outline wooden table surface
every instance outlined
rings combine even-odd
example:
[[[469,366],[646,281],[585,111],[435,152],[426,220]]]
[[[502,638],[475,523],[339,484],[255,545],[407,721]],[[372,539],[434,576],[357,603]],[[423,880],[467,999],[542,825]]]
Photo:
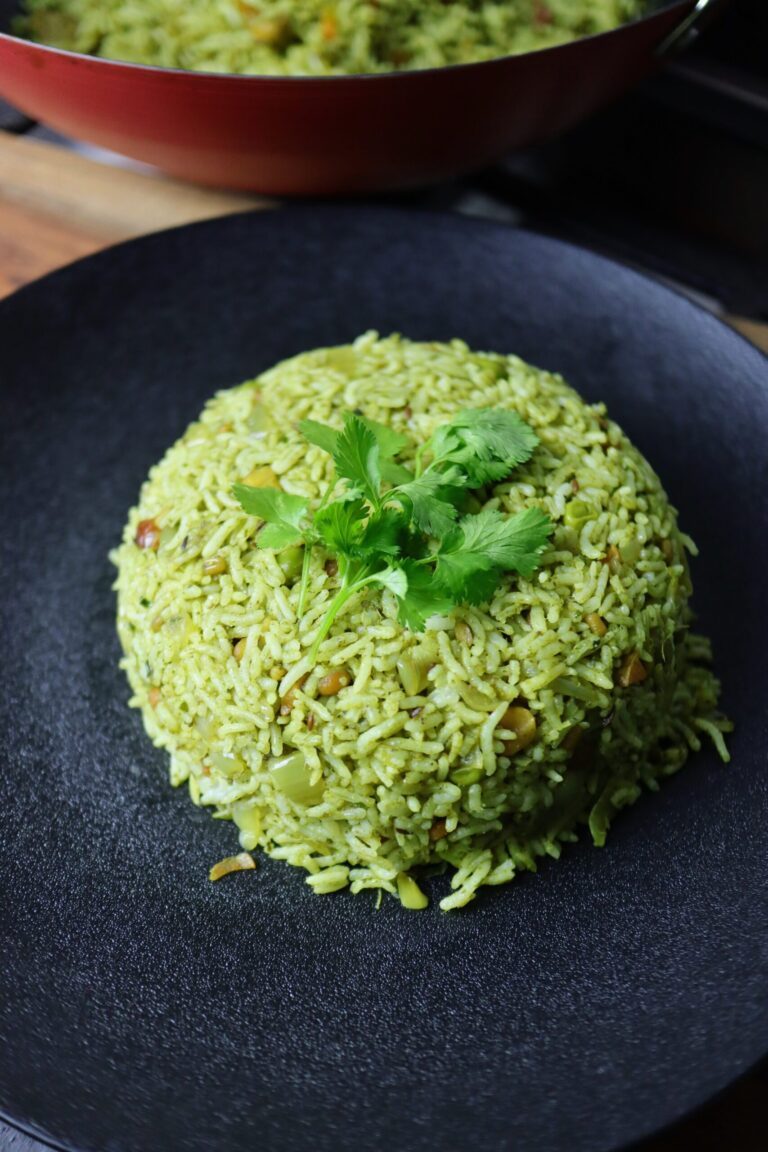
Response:
[[[99,163],[58,146],[0,132],[0,297],[53,269],[112,244],[151,231],[237,211],[268,207],[268,202],[256,196],[201,189],[159,176]],[[699,1113],[637,1147],[636,1152],[766,1152],[766,1102],[768,1098],[768,1061]],[[0,1122],[0,1152],[42,1152],[43,1146]],[[726,318],[768,352],[768,327],[739,317]]]

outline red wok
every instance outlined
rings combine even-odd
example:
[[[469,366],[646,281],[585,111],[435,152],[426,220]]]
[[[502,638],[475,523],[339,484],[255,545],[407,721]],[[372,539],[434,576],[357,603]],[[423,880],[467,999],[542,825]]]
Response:
[[[64,133],[155,165],[177,176],[199,182],[282,195],[326,195],[401,188],[443,179],[486,163],[510,149],[532,144],[570,127],[625,90],[653,68],[661,45],[685,39],[690,21],[719,0],[661,0],[648,15],[611,32],[541,51],[443,69],[369,76],[307,78],[213,75],[115,62],[48,48],[0,32],[0,94],[27,114]],[[0,0],[0,28],[10,28],[18,0]]]

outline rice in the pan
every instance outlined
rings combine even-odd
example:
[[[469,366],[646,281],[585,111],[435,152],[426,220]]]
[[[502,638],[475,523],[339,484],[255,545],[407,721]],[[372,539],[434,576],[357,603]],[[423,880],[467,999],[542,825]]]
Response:
[[[212,72],[271,75],[318,75],[370,73],[442,67],[535,50],[611,29],[639,13],[641,0],[359,0],[88,0],[26,0],[26,13],[19,21],[20,34],[52,46],[135,63]]]
[[[424,902],[417,885],[422,865],[448,865],[452,884],[443,909],[466,905],[481,886],[504,884],[543,855],[556,857],[584,822],[601,845],[613,815],[680,768],[706,735],[727,759],[708,642],[690,631],[688,554],[696,554],[651,467],[600,405],[588,405],[560,378],[511,356],[473,353],[463,342],[420,343],[368,333],[351,346],[306,352],[216,397],[150,473],[116,552],[119,632],[125,654],[123,663],[150,739],[170,753],[172,782],[187,783],[193,801],[235,821],[243,850],[257,849],[305,869],[315,893],[383,888],[413,907]],[[331,457],[303,440],[296,422],[306,417],[339,426],[343,412],[352,410],[404,433],[413,445],[403,460],[461,408],[513,410],[536,431],[540,445],[511,478],[479,494],[484,505],[509,514],[534,506],[548,513],[556,528],[533,576],[505,576],[489,603],[433,616],[422,634],[401,626],[393,593],[370,588],[347,602],[311,665],[308,650],[339,579],[332,556],[312,548],[308,607],[297,615],[300,547],[276,551],[258,546],[258,522],[232,496],[232,482],[267,483],[317,502],[332,475]],[[517,740],[509,709],[528,724],[526,740]]]

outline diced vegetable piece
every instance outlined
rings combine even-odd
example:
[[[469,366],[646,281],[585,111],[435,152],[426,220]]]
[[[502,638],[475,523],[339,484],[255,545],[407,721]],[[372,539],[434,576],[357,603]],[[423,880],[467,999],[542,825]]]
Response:
[[[397,672],[403,688],[408,696],[416,696],[426,687],[428,680],[428,665],[407,654],[398,658],[396,664]]]
[[[443,818],[438,818],[433,823],[429,830],[428,834],[430,841],[435,842],[445,837],[447,834],[446,820]]]
[[[262,820],[261,809],[246,801],[237,803],[233,807],[233,820],[240,832],[239,836],[241,847],[250,851],[257,846],[262,831]]]
[[[598,706],[600,699],[600,693],[593,685],[586,681],[564,676],[558,676],[550,682],[549,687],[554,692],[579,699],[592,706]]]
[[[242,852],[237,855],[224,858],[215,864],[209,871],[209,880],[216,881],[231,873],[255,869],[256,865],[252,856],[247,852]]]
[[[458,641],[468,647],[472,644],[474,637],[471,629],[467,623],[463,621],[458,621],[455,627],[454,633]]]
[[[321,36],[326,41],[333,41],[338,36],[338,24],[333,8],[326,8],[322,15],[320,25]]]
[[[271,761],[270,774],[276,788],[291,800],[299,804],[310,806],[319,803],[323,796],[324,784],[322,780],[315,784],[310,783],[310,772],[304,756],[301,752],[296,752]]]
[[[343,668],[334,669],[329,673],[321,678],[318,683],[318,694],[325,697],[331,696],[336,694],[343,688],[348,686],[351,682],[351,678],[347,670]]]
[[[195,718],[195,727],[205,741],[209,741],[216,736],[216,727],[208,716],[202,715]]]
[[[602,562],[607,563],[612,574],[616,575],[620,573],[622,562],[622,557],[618,548],[612,544],[608,548]]]
[[[309,672],[300,677],[292,687],[287,691],[280,704],[280,715],[289,715],[292,710],[296,700],[296,695],[308,678]]]
[[[505,742],[505,753],[509,756],[514,755],[528,747],[535,740],[537,728],[535,717],[529,709],[519,706],[511,706],[498,723],[501,730],[499,734]]]
[[[468,787],[480,781],[484,775],[484,770],[482,766],[465,766],[453,771],[450,775],[451,781],[460,787]]]
[[[241,774],[245,770],[246,766],[244,762],[240,757],[230,754],[214,751],[209,754],[209,759],[212,765],[219,772],[229,779]]]
[[[148,697],[148,701],[153,710],[156,709],[161,699],[161,694],[160,689],[154,686],[149,689]]]
[[[286,46],[291,39],[292,33],[290,17],[284,15],[273,18],[253,21],[248,21],[248,30],[256,43],[273,46],[278,49]]]
[[[354,375],[359,366],[358,356],[353,347],[346,346],[327,348],[325,355],[325,362],[328,367],[351,376]]]
[[[579,529],[586,523],[596,518],[598,512],[596,508],[583,500],[576,499],[571,501],[566,505],[563,516],[564,523],[569,527],[575,530]]]
[[[217,555],[204,560],[202,567],[203,573],[209,576],[215,576],[226,572],[227,568],[227,561],[222,557]]]
[[[300,546],[292,546],[284,549],[278,553],[276,557],[278,564],[286,578],[287,581],[293,581],[300,575],[303,563],[304,549]]]
[[[626,655],[619,666],[616,676],[617,683],[624,688],[641,683],[647,678],[648,673],[638,653],[634,651]]]
[[[596,613],[588,613],[584,618],[585,622],[593,633],[599,637],[603,637],[606,633],[608,629],[606,624],[602,617]]]
[[[159,550],[167,549],[171,541],[175,539],[177,532],[177,525],[169,524],[161,529],[159,540]]]
[[[639,538],[635,536],[623,545],[621,555],[623,562],[631,566],[637,563],[642,553],[643,544]]]
[[[496,703],[495,697],[489,697],[487,694],[483,693],[472,684],[467,683],[458,685],[458,689],[464,702],[471,708],[477,711],[484,712],[489,712],[493,710]]]
[[[414,880],[405,873],[401,872],[397,874],[397,885],[398,893],[402,906],[411,910],[421,910],[427,907],[429,903],[428,897],[423,893]]]
[[[260,402],[255,402],[247,422],[250,431],[258,434],[267,432],[271,426],[271,420],[265,406]]]
[[[146,519],[139,522],[134,539],[138,547],[145,550],[155,550],[159,549],[161,532],[160,528],[155,519]]]
[[[242,483],[250,487],[261,488],[269,488],[280,489],[280,484],[277,476],[270,466],[266,465],[254,469],[243,479]]]

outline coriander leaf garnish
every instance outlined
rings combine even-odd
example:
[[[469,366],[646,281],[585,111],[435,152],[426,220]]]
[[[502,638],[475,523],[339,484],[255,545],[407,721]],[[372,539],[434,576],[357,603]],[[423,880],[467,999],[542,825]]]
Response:
[[[259,543],[261,547],[279,550],[293,544],[301,542],[303,538],[302,531],[282,523],[273,523],[264,525],[259,535]]]
[[[310,419],[306,419],[298,422],[298,428],[305,440],[309,443],[332,455],[335,451],[339,432],[329,426]]]
[[[407,468],[393,460],[381,459],[381,475],[383,482],[396,486],[410,482],[414,479],[413,475]]]
[[[365,568],[358,568],[354,578],[349,579],[349,568],[345,574],[340,590],[331,602],[315,636],[309,654],[309,660],[312,665],[316,662],[320,647],[338,614],[351,597],[369,585],[376,583],[393,591],[397,595],[404,595],[407,590],[407,578],[403,570],[386,567],[379,571],[371,573]]]
[[[406,572],[401,568],[388,568],[369,578],[373,580],[381,586],[391,591],[394,595],[400,599],[405,597],[408,591],[409,584]]]
[[[375,508],[379,508],[381,478],[379,445],[374,433],[357,415],[346,413],[344,429],[338,436],[333,453],[333,458],[339,478],[349,481],[353,489],[368,500]]]
[[[428,568],[419,566],[416,561],[406,559],[401,562],[401,571],[407,576],[407,588],[404,595],[398,595],[399,607],[398,618],[403,625],[411,630],[420,632],[424,630],[427,620],[434,615],[448,613],[456,606],[456,600],[435,580],[434,573]]]
[[[409,444],[409,438],[388,426],[367,418],[358,417],[362,423],[372,431],[378,443],[381,461],[392,460],[402,452]]]
[[[233,492],[245,510],[267,522],[258,535],[259,546],[277,549],[302,541],[305,549],[297,613],[302,616],[308,591],[311,549],[318,546],[336,558],[340,583],[314,635],[309,654],[310,663],[316,661],[321,644],[344,605],[354,595],[374,585],[393,593],[398,603],[398,617],[403,626],[420,632],[432,615],[448,613],[459,604],[480,604],[490,599],[508,571],[529,578],[540,562],[554,524],[535,506],[509,517],[496,509],[461,515],[468,492],[508,477],[514,468],[529,459],[539,441],[534,431],[514,413],[493,409],[464,410],[415,451],[414,472],[395,459],[410,445],[405,435],[354,413],[345,413],[342,431],[309,419],[297,425],[305,440],[333,456],[336,474],[312,514],[305,499],[279,491],[234,485]]]
[[[233,494],[246,512],[269,522],[282,522],[297,528],[299,527],[308,507],[308,502],[305,498],[290,494],[278,489],[266,487],[253,487],[237,482],[233,487]]]
[[[431,468],[451,462],[460,466],[466,474],[469,486],[478,487],[488,483],[497,482],[509,474],[515,467],[529,459],[539,442],[536,433],[514,411],[487,409],[462,410],[448,425],[439,427],[425,448],[432,456]]]
[[[383,424],[358,416],[357,419],[371,431],[375,437],[379,448],[379,459],[382,479],[392,484],[404,483],[413,478],[411,473],[402,465],[395,463],[394,459],[409,443],[408,438]],[[299,421],[297,428],[309,443],[322,449],[331,455],[335,453],[338,439],[341,433],[332,427],[310,419]]]
[[[528,459],[539,442],[537,434],[513,411],[484,408],[486,409],[462,410],[449,426],[453,436],[460,441],[464,449],[483,459],[498,458],[521,463]]]
[[[387,556],[397,555],[401,549],[401,543],[408,528],[408,518],[401,510],[387,506],[377,515],[369,518],[363,532],[360,544],[365,553],[372,555],[380,554]]]
[[[233,486],[233,494],[247,513],[258,517],[265,522],[265,527],[261,529],[259,542],[262,547],[278,549],[300,541],[304,535],[303,523],[309,502],[303,498],[271,488],[258,488],[238,483]]]
[[[335,555],[340,554],[347,556],[357,555],[368,515],[367,505],[361,497],[346,501],[337,501],[329,504],[315,513],[313,525],[319,539],[329,552]]]
[[[531,508],[509,517],[495,510],[485,510],[475,515],[465,516],[443,542],[435,555],[437,579],[450,590],[458,602],[481,603],[499,581],[501,572],[513,570],[528,578],[539,564],[541,554],[553,529],[553,523],[539,509]]]
[[[456,531],[443,544],[438,554],[444,558],[451,553],[454,557],[481,558],[491,566],[506,569],[513,569],[528,577],[538,565],[538,559],[553,529],[553,525],[548,516],[537,508],[531,507],[510,517],[494,509],[486,509],[477,514],[463,517]]]
[[[457,518],[458,512],[452,501],[457,500],[466,481],[464,474],[457,466],[451,465],[443,471],[426,471],[420,476],[400,485],[387,494],[387,500],[395,500],[408,509],[417,528],[428,536],[439,538],[449,531]]]

